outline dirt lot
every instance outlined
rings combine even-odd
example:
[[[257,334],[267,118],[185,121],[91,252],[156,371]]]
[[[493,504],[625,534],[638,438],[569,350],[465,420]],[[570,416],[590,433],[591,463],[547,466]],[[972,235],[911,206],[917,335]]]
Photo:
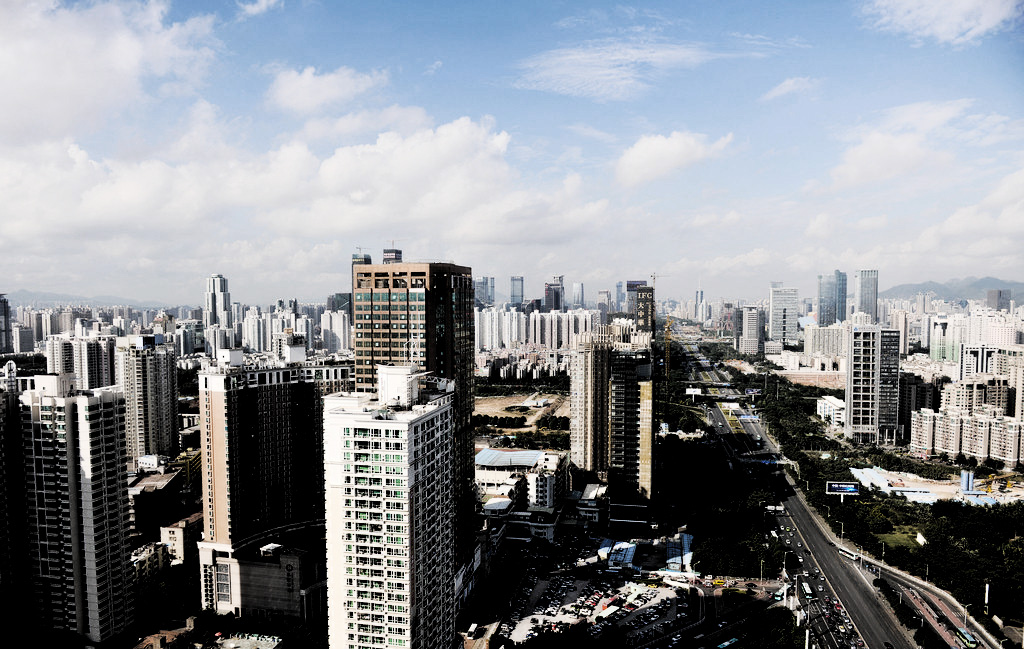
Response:
[[[568,397],[563,395],[547,394],[534,395],[533,393],[507,396],[477,397],[475,403],[474,414],[494,416],[516,416],[525,415],[527,419],[527,424],[533,426],[538,418],[544,414],[568,417],[570,406]],[[550,400],[551,404],[544,408],[531,408],[528,413],[507,412],[506,407],[518,405],[531,398],[545,398]]]

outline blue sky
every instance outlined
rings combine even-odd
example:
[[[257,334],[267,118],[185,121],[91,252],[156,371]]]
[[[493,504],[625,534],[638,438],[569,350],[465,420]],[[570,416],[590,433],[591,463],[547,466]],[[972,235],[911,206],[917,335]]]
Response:
[[[348,258],[360,245],[377,258],[393,238],[409,259],[450,259],[497,278],[498,292],[507,292],[507,276],[522,273],[533,296],[551,274],[585,283],[589,297],[621,280],[659,275],[658,296],[687,298],[700,282],[709,296],[763,298],[770,280],[782,280],[810,297],[818,272],[879,268],[881,286],[974,275],[1024,280],[1024,0],[874,0],[834,2],[497,3],[324,2],[259,0],[255,2],[165,2],[3,3],[0,11],[0,211],[0,290],[27,289],[199,302],[205,274],[227,275],[234,299],[255,304],[282,297],[320,300],[349,282]]]

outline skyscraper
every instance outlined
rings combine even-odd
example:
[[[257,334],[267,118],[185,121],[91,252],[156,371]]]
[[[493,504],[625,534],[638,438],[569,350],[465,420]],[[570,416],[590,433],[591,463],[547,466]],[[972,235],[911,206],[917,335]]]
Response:
[[[615,311],[622,312],[626,310],[624,304],[625,298],[624,285],[621,281],[616,283],[615,290]]]
[[[115,354],[115,372],[116,382],[125,393],[126,405],[126,430],[128,471],[135,472],[140,456],[153,454],[175,456],[178,450],[177,357],[173,345],[163,344],[163,335],[145,335],[118,338]]]
[[[867,314],[870,318],[871,323],[878,323],[878,270],[857,270],[855,277],[856,284],[855,293],[855,312],[861,312]]]
[[[572,285],[572,308],[575,309],[585,308],[584,284],[581,282],[574,282]]]
[[[484,308],[494,306],[494,278],[485,276],[474,280],[474,294],[476,305],[480,308]]]
[[[991,289],[987,291],[986,302],[988,307],[995,310],[1009,310],[1012,293],[1011,289]],[[2,311],[3,307],[0,303],[0,318],[2,318]],[[0,301],[4,297],[0,294]]]
[[[231,301],[228,286],[228,281],[222,274],[214,274],[207,278],[203,316],[204,328],[216,325],[228,328],[233,327]]]
[[[847,297],[848,293],[847,282],[847,274],[838,270],[834,270],[835,286],[835,307],[836,313],[835,318],[835,322],[842,322],[846,320],[848,316]]]
[[[324,519],[324,499],[322,395],[350,388],[350,368],[342,365],[320,366],[289,364],[246,366],[239,364],[241,353],[237,350],[222,357],[235,356],[236,362],[221,362],[199,373],[203,490],[204,539],[199,545],[202,607],[221,613],[298,616],[317,607],[309,567],[291,563],[294,571],[265,559],[262,548],[292,532],[317,529]],[[307,559],[315,563],[316,547]],[[312,537],[322,539],[322,527]]]
[[[334,394],[324,399],[328,616],[329,649],[358,649],[383,646],[450,648],[456,638],[454,625],[455,603],[455,530],[450,523],[456,513],[453,490],[453,392],[442,388],[429,393],[418,384],[422,377],[411,365],[378,367],[379,393]]]
[[[798,341],[799,298],[797,289],[792,287],[784,287],[781,282],[771,282],[769,301],[769,318],[768,335],[769,339],[791,345],[795,345]]]
[[[510,302],[513,307],[518,308],[522,306],[524,299],[524,280],[523,276],[512,276],[510,282]]]
[[[9,303],[6,297],[6,294],[0,293],[0,354],[13,352],[12,324]]]
[[[385,264],[401,263],[403,259],[402,250],[393,248],[387,249],[387,248],[383,250],[383,255],[382,259]]]
[[[27,487],[28,557],[34,611],[43,627],[77,632],[99,643],[125,630],[132,621],[134,605],[132,569],[127,542],[129,530],[126,461],[124,448],[125,404],[123,394],[113,389],[76,391],[69,375],[33,377],[34,388],[20,394],[25,483]]]
[[[653,398],[652,369],[650,349],[616,350],[612,352],[609,386],[609,440],[608,481],[610,486],[635,492],[647,497],[651,496],[652,482]]]
[[[837,321],[836,279],[835,275],[826,275],[817,275],[817,305],[816,309],[817,319],[817,324],[822,327],[830,326]]]
[[[544,306],[547,311],[562,311],[565,305],[565,301],[564,276],[554,276],[551,282],[545,283],[544,300]]]
[[[593,332],[578,336],[570,363],[570,459],[581,469],[595,472],[615,486],[649,496],[651,489],[652,400],[650,335],[617,331],[614,327],[602,326]]]
[[[353,254],[351,258],[351,286],[355,286],[355,282],[357,267],[364,265],[371,264],[371,256],[368,254],[360,253],[358,254]],[[349,312],[350,322],[354,322],[354,311],[355,313],[354,305],[350,300]]]
[[[898,428],[899,406],[899,332],[874,325],[850,325],[847,352],[847,374],[845,428],[846,435],[859,443],[895,443]]]
[[[638,330],[646,332],[653,332],[655,325],[655,304],[654,287],[638,286],[635,292],[635,311],[634,315]]]
[[[448,263],[407,263],[358,267],[353,293],[355,313],[353,342],[355,349],[355,389],[361,392],[377,391],[377,366],[386,364],[399,365],[412,364],[422,371],[430,371],[434,377],[454,381],[453,409],[455,440],[453,446],[456,541],[456,559],[463,564],[469,561],[475,539],[473,525],[476,503],[474,448],[470,418],[474,407],[473,386],[474,352],[473,281],[471,268]]]
[[[737,308],[734,314],[734,325],[735,347],[740,354],[756,355],[764,352],[764,313],[755,306],[746,306]]]

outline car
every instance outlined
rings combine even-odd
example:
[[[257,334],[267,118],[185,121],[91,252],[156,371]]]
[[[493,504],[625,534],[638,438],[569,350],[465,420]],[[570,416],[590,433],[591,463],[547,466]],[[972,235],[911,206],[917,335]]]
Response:
[[[749,582],[745,584],[745,587],[749,589],[756,588],[756,586],[754,583],[750,582]]]
[[[894,645],[890,642],[886,641],[883,644],[885,649],[894,649]]]
[[[824,587],[822,585],[818,585],[817,588],[817,589],[819,592],[823,592],[824,591]]]

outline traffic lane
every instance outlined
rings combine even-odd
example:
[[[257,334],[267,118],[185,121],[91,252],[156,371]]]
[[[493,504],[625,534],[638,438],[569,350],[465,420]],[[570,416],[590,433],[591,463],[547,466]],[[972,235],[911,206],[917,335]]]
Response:
[[[901,583],[897,582],[894,585],[898,592],[902,593],[902,600],[911,605],[919,615],[925,619],[928,623],[949,646],[957,646],[957,637],[941,622],[941,618],[937,617],[930,606],[920,597],[916,590]],[[929,598],[934,604],[934,598],[930,597]]]
[[[809,546],[826,578],[830,589],[839,599],[853,621],[855,628],[869,647],[880,647],[887,641],[902,649],[915,649],[907,640],[901,627],[889,610],[879,600],[874,588],[862,573],[839,555],[836,549],[818,527],[811,514],[796,495],[791,495],[784,503],[792,519],[801,533],[805,545]]]

